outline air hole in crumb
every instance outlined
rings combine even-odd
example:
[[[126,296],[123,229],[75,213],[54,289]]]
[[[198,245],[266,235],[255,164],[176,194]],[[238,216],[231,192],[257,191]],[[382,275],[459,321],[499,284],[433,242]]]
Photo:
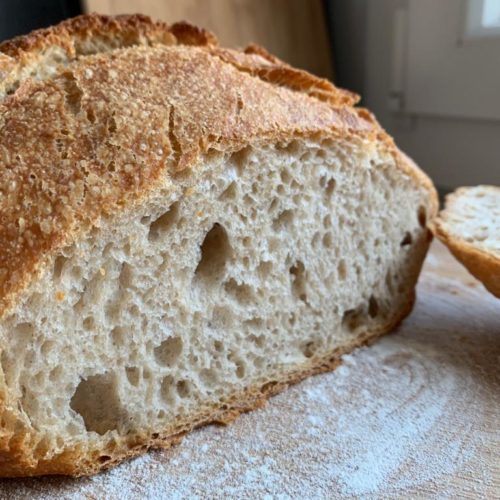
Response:
[[[220,224],[215,223],[212,228],[207,234],[201,246],[201,258],[195,271],[195,275],[206,280],[216,281],[220,278],[224,271],[226,263],[231,255],[231,248],[227,234],[224,228]]]
[[[185,398],[189,396],[190,390],[190,385],[188,381],[186,380],[180,380],[179,382],[178,380],[176,387],[178,395],[182,398]]]
[[[393,288],[394,290],[392,275],[390,270],[388,270],[386,274],[385,282],[390,293],[393,293]]]
[[[127,332],[125,328],[121,327],[115,327],[111,332],[112,341],[115,346],[123,346],[125,342],[127,336]]]
[[[336,186],[336,182],[335,179],[331,178],[328,182],[325,189],[325,192],[328,197],[331,197],[334,191]]]
[[[426,210],[424,206],[420,206],[418,209],[417,215],[418,221],[421,227],[426,227],[427,216],[426,215]]]
[[[283,169],[280,174],[280,177],[283,184],[287,184],[291,182],[292,178],[292,177],[290,173],[287,169]]]
[[[315,342],[311,341],[306,343],[301,346],[301,350],[303,354],[306,358],[310,358],[313,356],[317,349]]]
[[[231,200],[236,198],[237,192],[237,186],[235,182],[234,181],[229,184],[229,185],[222,193],[219,197],[219,199],[224,200]]]
[[[333,245],[332,237],[331,233],[326,233],[323,238],[323,246],[326,248],[331,248]]]
[[[213,342],[214,348],[217,352],[222,352],[223,350],[223,343],[217,340]]]
[[[95,329],[95,319],[92,317],[86,317],[83,321],[83,327],[85,330],[90,331]]]
[[[82,380],[79,384],[70,402],[70,407],[82,417],[87,431],[91,432],[95,432],[102,435],[111,430],[114,430],[118,428],[123,417],[124,413],[119,400],[115,376],[106,372],[105,374],[94,375]]]
[[[237,168],[241,171],[248,162],[249,156],[251,152],[251,148],[252,147],[248,146],[236,152],[231,155],[230,161],[232,161]]]
[[[379,307],[378,302],[374,296],[372,296],[374,295],[370,296],[369,303],[368,312],[371,318],[375,318],[378,314],[379,310]]]
[[[262,318],[251,318],[253,319],[245,320],[243,324],[252,328],[261,329],[264,327],[264,322]]]
[[[277,198],[273,198],[270,204],[269,208],[269,212],[273,212],[277,207],[279,203],[279,199]]]
[[[242,378],[245,376],[246,370],[244,362],[242,360],[238,360],[236,363],[236,373],[237,377],[241,379]]]
[[[61,255],[56,258],[54,263],[53,276],[55,280],[59,280],[62,275],[64,269],[65,263],[66,263],[68,259],[64,256]]]
[[[61,380],[63,373],[63,369],[61,366],[57,366],[51,370],[49,374],[49,380],[52,382],[57,382]]]
[[[160,345],[154,348],[154,356],[156,361],[159,365],[164,366],[173,367],[177,363],[182,352],[183,346],[183,342],[180,337],[172,336],[163,341]]]
[[[297,261],[289,270],[291,276],[292,284],[292,291],[294,296],[298,298],[304,302],[306,302],[307,298],[305,291],[306,280],[304,264],[300,261]]]
[[[175,400],[174,387],[174,378],[170,375],[166,375],[162,380],[160,390],[161,399],[168,404],[172,404]]]
[[[243,304],[250,303],[248,302],[252,301],[253,295],[252,288],[244,283],[238,284],[235,279],[232,278],[224,284],[224,289],[227,293],[240,303]]]
[[[178,218],[179,212],[179,203],[175,202],[170,206],[169,210],[155,220],[151,223],[148,237],[150,241],[156,241],[159,237],[163,235],[174,225]]]
[[[338,264],[337,268],[338,274],[340,280],[345,280],[347,276],[347,271],[346,264],[344,260],[345,259],[341,259]]]
[[[53,349],[56,343],[55,342],[50,340],[45,340],[41,346],[41,352],[43,356],[47,356]]]
[[[273,229],[276,231],[280,230],[289,226],[293,223],[294,215],[293,211],[288,209],[289,210],[284,210],[273,222]]]
[[[40,387],[42,387],[45,383],[45,379],[46,375],[45,372],[38,372],[34,378],[35,383]]]
[[[286,144],[279,144],[276,149],[284,151],[291,154],[298,154],[301,149],[300,144],[297,140],[293,140]]]
[[[129,315],[136,318],[140,316],[140,310],[139,308],[135,303],[128,308],[128,311]]]
[[[412,244],[412,236],[410,232],[406,232],[400,244],[401,247],[408,246]]]
[[[311,241],[311,244],[313,248],[315,248],[317,247],[321,237],[321,234],[318,232],[315,232]]]
[[[136,387],[139,385],[140,377],[140,371],[138,367],[127,367],[125,368],[126,376],[128,381],[131,385]]]
[[[272,270],[272,262],[268,261],[261,261],[257,267],[257,271],[260,277],[263,278],[267,278],[270,274]]]
[[[362,305],[361,305],[356,308],[347,310],[344,313],[342,320],[342,326],[347,329],[351,331],[355,330],[362,325],[363,320],[364,316],[364,309]]]
[[[125,262],[123,262],[121,266],[121,268],[119,276],[119,280],[120,288],[124,289],[129,288],[131,287],[133,280],[133,269],[131,265]]]
[[[111,459],[111,457],[106,455],[103,455],[99,457],[99,462],[102,464],[110,461]]]
[[[261,348],[263,348],[265,344],[266,339],[265,335],[256,335],[250,334],[252,335],[249,335],[248,339],[258,347]]]

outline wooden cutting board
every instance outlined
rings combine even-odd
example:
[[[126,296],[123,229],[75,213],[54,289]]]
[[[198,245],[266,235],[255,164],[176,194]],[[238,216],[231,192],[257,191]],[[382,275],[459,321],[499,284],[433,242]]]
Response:
[[[414,311],[398,330],[370,347],[360,349],[344,358],[344,364],[334,372],[311,378],[272,399],[265,408],[243,416],[227,428],[211,426],[195,432],[174,449],[150,453],[96,477],[79,479],[50,478],[0,481],[0,498],[11,499],[69,498],[73,499],[234,498],[330,498],[342,497],[369,498],[500,498],[500,300],[494,298],[452,258],[441,244],[434,242],[418,286],[418,300]]]

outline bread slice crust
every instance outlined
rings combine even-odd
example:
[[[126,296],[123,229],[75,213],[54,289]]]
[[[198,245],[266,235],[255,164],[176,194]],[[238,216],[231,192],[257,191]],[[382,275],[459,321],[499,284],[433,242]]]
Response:
[[[460,197],[466,196],[469,191],[476,188],[459,188],[454,192],[447,196],[444,210],[442,210],[432,224],[432,228],[436,236],[446,245],[457,260],[463,264],[472,275],[482,282],[486,289],[500,299],[500,259],[499,255],[480,247],[476,244],[466,240],[464,236],[457,233],[450,220],[450,215],[454,214],[457,201]],[[478,187],[495,193],[500,201],[500,188],[495,186],[480,186]],[[476,219],[475,224],[480,225],[482,221]]]
[[[31,284],[40,276],[60,249],[87,235],[101,217],[115,215],[140,204],[159,188],[191,174],[201,156],[214,151],[235,152],[254,144],[320,136],[342,141],[357,136],[377,144],[394,158],[398,169],[429,192],[428,218],[432,220],[437,208],[437,198],[431,181],[402,153],[366,109],[354,107],[357,97],[305,72],[292,68],[254,45],[241,52],[220,48],[213,34],[184,23],[167,26],[140,15],[111,17],[88,15],[0,44],[0,160],[3,175],[0,188],[7,194],[0,200],[0,320],[12,312]],[[178,442],[181,436],[198,425],[230,421],[240,413],[260,406],[267,397],[307,376],[335,368],[342,354],[391,330],[412,310],[413,295],[395,318],[376,331],[366,332],[358,342],[320,359],[315,358],[274,385],[252,388],[193,420],[155,436],[135,436],[113,448],[89,450],[76,447],[46,461],[36,459],[30,444],[30,432],[19,427],[15,406],[9,400],[4,383],[0,390],[4,428],[0,438],[0,476],[21,476],[47,474],[83,475],[96,472],[130,456],[137,455],[152,447],[168,447]],[[154,78],[156,82],[168,78],[170,95],[158,103],[158,96],[148,95],[148,86]],[[414,287],[429,242],[416,260],[412,280]],[[115,111],[130,108],[128,123],[117,123]],[[129,104],[137,99],[154,111],[148,115]],[[149,131],[164,130],[163,139],[152,140]],[[163,111],[155,115],[155,105]]]

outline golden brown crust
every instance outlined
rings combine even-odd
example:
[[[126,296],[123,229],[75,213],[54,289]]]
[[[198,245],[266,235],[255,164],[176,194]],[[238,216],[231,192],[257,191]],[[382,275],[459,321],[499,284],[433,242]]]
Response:
[[[435,235],[446,245],[457,260],[463,264],[472,275],[482,282],[486,289],[492,293],[496,297],[500,298],[500,259],[497,255],[488,252],[482,249],[451,231],[451,227],[447,223],[447,210],[453,210],[454,199],[462,194],[462,187],[455,192],[447,196],[445,208],[434,221],[432,225],[432,229]]]
[[[109,39],[114,38],[119,42],[120,46],[127,46],[141,44],[141,38],[150,43],[156,42],[161,43],[173,43],[173,38],[171,32],[166,24],[161,22],[152,22],[149,17],[141,15],[104,16],[93,14],[76,17],[65,21],[57,25],[44,29],[37,30],[25,35],[0,43],[0,52],[22,62],[27,57],[32,57],[49,48],[56,46],[67,48],[70,55],[75,56],[79,53],[78,49],[82,47],[84,41],[101,37]]]
[[[327,102],[333,106],[353,106],[360,100],[358,95],[343,89],[339,89],[326,79],[319,78],[303,70],[294,68],[271,55],[261,47],[252,44],[242,52],[213,46],[212,54],[233,65],[240,70],[248,73],[270,83],[305,93],[322,101]]]
[[[429,218],[433,217],[436,201],[431,181],[402,154],[368,111],[352,107],[357,98],[325,81],[288,66],[256,46],[241,53],[218,48],[212,34],[183,23],[170,27],[141,16],[121,16],[114,18],[93,15],[80,17],[0,45],[0,92],[7,94],[0,104],[0,319],[9,313],[19,297],[57,251],[84,235],[101,216],[111,216],[139,203],[157,189],[176,182],[175,174],[195,168],[199,157],[213,148],[228,153],[261,141],[288,141],[296,137],[320,136],[345,140],[358,135],[396,158],[397,166],[430,193],[431,203]],[[35,459],[30,443],[32,436],[18,418],[16,403],[2,391],[2,431],[0,435],[0,475],[87,474],[153,446],[169,446],[195,425],[224,420],[261,403],[273,390],[258,388],[228,403],[228,408],[216,408],[180,430],[157,437],[136,436],[136,443],[107,450],[85,450],[81,445],[47,461]],[[336,353],[280,380],[276,388],[333,367],[341,354]],[[366,336],[364,342],[386,332],[409,312],[411,304],[390,324]],[[60,61],[49,74],[45,70],[56,61]],[[0,391],[6,390],[0,380]]]

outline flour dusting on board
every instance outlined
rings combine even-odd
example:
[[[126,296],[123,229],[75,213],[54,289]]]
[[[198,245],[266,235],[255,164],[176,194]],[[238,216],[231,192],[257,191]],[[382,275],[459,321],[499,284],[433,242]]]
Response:
[[[500,375],[498,369],[500,350],[500,309],[497,301],[481,289],[463,286],[445,278],[436,283],[429,279],[422,285],[416,310],[397,333],[343,358],[344,363],[335,372],[311,378],[272,399],[265,408],[243,416],[228,428],[208,427],[189,435],[180,446],[161,452],[153,452],[96,477],[77,480],[59,479],[33,479],[0,483],[0,498],[148,499],[165,498],[324,498],[340,497],[381,498],[408,496],[439,497],[467,496],[493,498],[498,487],[499,472],[491,467],[500,448]]]

